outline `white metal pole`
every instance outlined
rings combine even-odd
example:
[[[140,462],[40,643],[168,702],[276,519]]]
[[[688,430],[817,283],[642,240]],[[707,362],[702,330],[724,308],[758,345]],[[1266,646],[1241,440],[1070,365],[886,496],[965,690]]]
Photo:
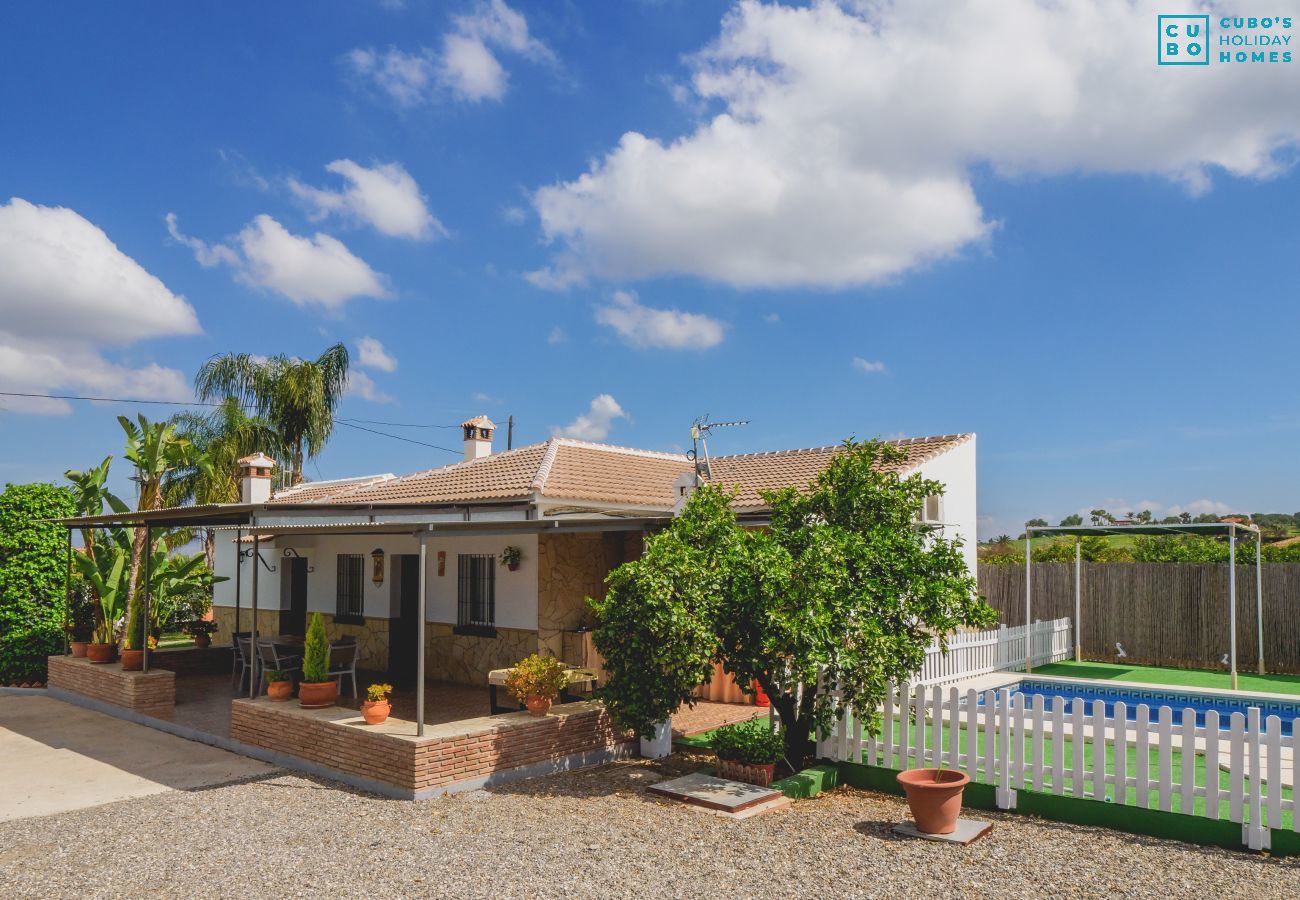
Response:
[[[1076,536],[1075,596],[1074,647],[1074,658],[1076,662],[1082,662],[1081,653],[1081,540]]]
[[[249,697],[254,700],[257,696],[258,684],[258,663],[260,659],[258,648],[258,624],[257,620],[258,608],[258,593],[259,575],[258,566],[260,562],[260,534],[254,533],[253,538],[253,554],[251,560],[251,609],[250,658],[248,662],[250,674],[249,683]]]
[[[1258,674],[1265,675],[1263,610],[1262,595],[1262,573],[1261,569],[1262,555],[1262,533],[1256,533],[1256,594],[1258,669]]]
[[[419,573],[418,577],[417,626],[419,633],[417,643],[417,669],[416,702],[417,736],[423,736],[425,725],[425,670],[426,618],[427,557],[426,542],[427,534],[422,531],[419,536]]]
[[[1238,689],[1236,622],[1236,586],[1235,563],[1236,534],[1234,525],[1230,530],[1229,605],[1229,634],[1230,646],[1229,653],[1230,675],[1230,683],[1233,690]]]
[[[1030,637],[1032,584],[1031,575],[1031,552],[1032,534],[1027,527],[1025,535],[1025,628],[1024,632],[1025,650],[1025,669],[1026,673],[1032,672],[1032,658]]]

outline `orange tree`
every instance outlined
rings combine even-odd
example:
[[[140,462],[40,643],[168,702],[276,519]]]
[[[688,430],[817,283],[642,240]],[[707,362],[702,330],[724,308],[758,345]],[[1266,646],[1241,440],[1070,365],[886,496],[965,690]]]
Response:
[[[830,728],[845,705],[872,711],[883,701],[889,683],[906,681],[921,668],[927,647],[936,634],[942,640],[960,626],[984,626],[994,623],[997,614],[977,595],[975,581],[962,560],[961,543],[917,522],[926,497],[943,491],[939,482],[895,471],[902,454],[886,444],[849,442],[803,492],[790,488],[762,495],[771,511],[770,528],[741,528],[723,486],[701,486],[669,528],[648,538],[645,555],[612,571],[604,601],[588,600],[599,620],[593,640],[605,659],[608,681],[601,693],[617,723],[644,736],[683,703],[694,703],[692,693],[720,662],[742,687],[757,682],[770,698],[786,728],[786,763],[797,769],[810,751],[813,736]]]

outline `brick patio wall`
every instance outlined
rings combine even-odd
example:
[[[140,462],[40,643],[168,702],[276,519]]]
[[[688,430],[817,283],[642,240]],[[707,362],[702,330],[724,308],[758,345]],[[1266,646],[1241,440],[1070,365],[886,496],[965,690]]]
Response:
[[[548,716],[537,718],[523,712],[428,726],[424,738],[413,737],[413,723],[393,720],[381,726],[367,727],[355,711],[344,709],[304,710],[293,703],[241,699],[232,701],[231,738],[248,744],[297,757],[327,768],[387,784],[419,796],[455,789],[457,783],[478,781],[497,775],[527,773],[528,767],[564,764],[571,756],[623,751],[629,738],[615,730],[601,704],[584,702],[555,706]]]
[[[48,686],[79,694],[106,703],[157,718],[172,719],[175,702],[175,672],[154,668],[148,673],[123,671],[119,662],[94,664],[83,658],[52,656],[48,658]]]

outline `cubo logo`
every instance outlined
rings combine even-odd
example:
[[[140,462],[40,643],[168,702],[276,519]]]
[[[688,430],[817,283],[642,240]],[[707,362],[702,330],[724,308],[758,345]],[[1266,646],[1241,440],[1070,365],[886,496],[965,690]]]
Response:
[[[1159,15],[1158,20],[1158,54],[1157,61],[1159,65],[1209,65],[1209,15]]]

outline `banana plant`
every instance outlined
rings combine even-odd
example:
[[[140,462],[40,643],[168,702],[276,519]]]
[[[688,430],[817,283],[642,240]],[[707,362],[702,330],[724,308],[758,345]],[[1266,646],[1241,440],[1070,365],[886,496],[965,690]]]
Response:
[[[150,557],[150,623],[151,633],[158,633],[171,619],[176,611],[177,599],[192,590],[206,588],[227,578],[220,576],[215,576],[207,566],[204,553],[186,554],[170,554],[161,540]]]
[[[74,559],[82,575],[93,588],[98,599],[98,612],[94,636],[96,643],[115,643],[117,624],[124,612],[129,591],[129,573],[130,547],[122,542],[103,542],[95,555],[75,554]]]

